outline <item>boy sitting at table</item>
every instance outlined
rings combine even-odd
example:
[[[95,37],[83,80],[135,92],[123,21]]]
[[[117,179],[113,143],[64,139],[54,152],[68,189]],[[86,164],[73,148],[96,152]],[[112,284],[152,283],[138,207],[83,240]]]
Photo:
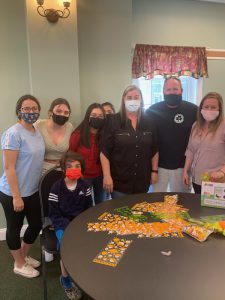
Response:
[[[60,165],[65,177],[55,182],[52,187],[49,194],[49,216],[54,226],[55,232],[60,246],[62,237],[66,228],[73,219],[86,209],[92,206],[92,196],[90,187],[81,179],[85,166],[84,158],[78,153],[69,151],[61,158]],[[64,289],[66,294],[69,299],[79,299],[82,297],[82,293],[74,283],[68,274],[61,260],[60,262],[61,268],[61,273],[60,280],[61,284]]]

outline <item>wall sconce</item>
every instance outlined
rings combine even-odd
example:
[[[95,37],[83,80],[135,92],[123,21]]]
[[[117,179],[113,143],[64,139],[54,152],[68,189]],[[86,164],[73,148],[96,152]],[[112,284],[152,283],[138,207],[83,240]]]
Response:
[[[44,9],[43,4],[44,4],[44,0],[37,0],[38,8],[37,6],[37,11],[42,17],[46,17],[48,21],[52,23],[56,23],[57,22],[59,18],[68,18],[69,14],[70,16],[70,12],[69,8],[71,0],[67,0],[63,1],[64,8],[63,12],[62,10],[57,10],[52,8],[50,9]]]

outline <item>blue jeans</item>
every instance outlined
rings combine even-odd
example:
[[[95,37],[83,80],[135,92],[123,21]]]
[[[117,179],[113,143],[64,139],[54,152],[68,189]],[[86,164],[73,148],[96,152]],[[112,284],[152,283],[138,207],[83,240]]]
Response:
[[[150,185],[147,193],[153,193],[153,187],[154,186]]]
[[[113,199],[125,196],[128,194],[120,192],[119,191],[113,190],[113,192],[111,194],[112,199]]]
[[[85,178],[84,180],[92,189],[92,193],[94,204],[96,205],[106,200],[107,200],[106,192],[103,188],[103,177],[101,176],[97,176],[99,177],[91,178]]]

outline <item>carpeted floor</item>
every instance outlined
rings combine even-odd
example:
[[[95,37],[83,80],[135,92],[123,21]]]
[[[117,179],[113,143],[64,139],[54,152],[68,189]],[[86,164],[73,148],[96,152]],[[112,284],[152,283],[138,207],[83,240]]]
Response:
[[[38,278],[28,279],[13,273],[13,260],[9,252],[5,241],[1,241],[0,244],[0,300],[39,300],[43,299],[43,289],[42,276],[36,277]],[[59,262],[59,258],[56,258],[53,262],[47,263],[47,273],[48,295],[48,300],[64,300],[68,299],[65,294],[59,282],[60,270]],[[40,259],[40,252],[39,239],[32,248],[30,255],[35,258]],[[84,295],[82,300],[87,300],[90,298]]]

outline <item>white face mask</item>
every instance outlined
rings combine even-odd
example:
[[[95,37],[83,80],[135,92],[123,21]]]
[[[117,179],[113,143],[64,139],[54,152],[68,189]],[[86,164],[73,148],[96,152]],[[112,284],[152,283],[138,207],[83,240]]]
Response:
[[[209,122],[214,121],[219,115],[219,111],[213,110],[206,110],[202,109],[201,112],[202,115],[205,120]]]
[[[137,110],[141,107],[140,106],[141,101],[139,100],[125,100],[125,107],[128,112],[134,112],[139,111]]]

